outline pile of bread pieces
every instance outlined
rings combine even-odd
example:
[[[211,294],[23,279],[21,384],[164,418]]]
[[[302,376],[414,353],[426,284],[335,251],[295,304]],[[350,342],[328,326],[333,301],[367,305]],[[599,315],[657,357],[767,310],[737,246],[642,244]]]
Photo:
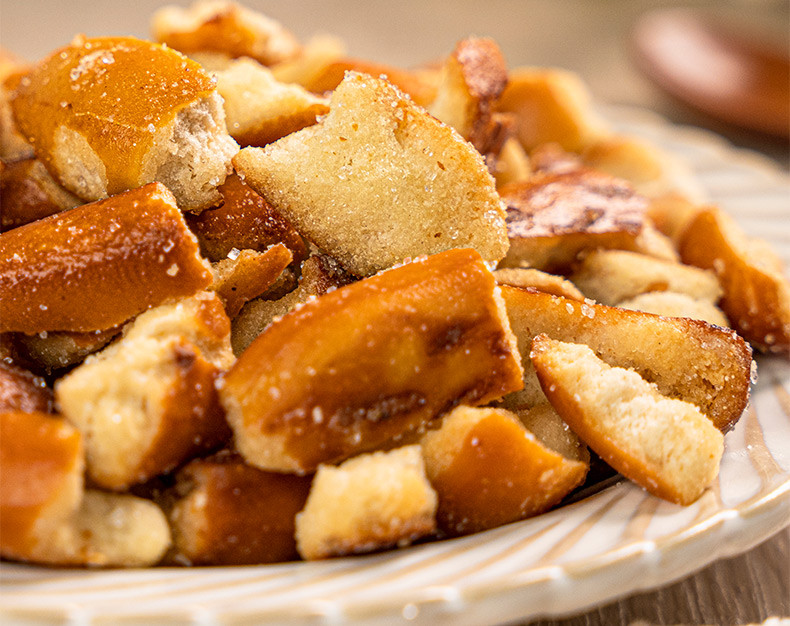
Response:
[[[349,57],[342,42],[324,35],[302,43],[279,23],[238,5],[211,1],[184,8],[165,7],[153,16],[153,40],[78,37],[37,64],[27,64],[4,52],[0,61],[0,190],[0,554],[4,559],[57,565],[116,566],[252,564],[352,555],[481,531],[548,511],[585,483],[593,457],[662,499],[691,504],[717,479],[724,438],[746,408],[755,370],[751,350],[790,355],[790,290],[780,262],[764,243],[750,239],[719,208],[695,204],[674,189],[668,157],[636,139],[615,134],[595,113],[580,79],[559,69],[524,67],[509,70],[494,40],[465,38],[445,58],[411,70]]]

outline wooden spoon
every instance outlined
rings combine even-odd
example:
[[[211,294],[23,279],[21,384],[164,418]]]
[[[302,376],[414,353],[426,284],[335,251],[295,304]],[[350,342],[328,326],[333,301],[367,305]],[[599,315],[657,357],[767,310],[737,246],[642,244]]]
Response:
[[[633,41],[638,63],[643,71],[664,90],[694,108],[717,119],[745,128],[784,138],[790,138],[790,57],[787,46],[773,45],[748,34],[748,27],[740,30],[698,12],[681,9],[655,11],[641,18],[633,30]]]

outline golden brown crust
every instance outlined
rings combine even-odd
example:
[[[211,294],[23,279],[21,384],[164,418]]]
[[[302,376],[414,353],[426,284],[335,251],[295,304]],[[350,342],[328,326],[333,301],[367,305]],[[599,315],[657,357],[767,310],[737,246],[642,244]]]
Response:
[[[124,194],[57,214],[0,235],[0,332],[15,331],[31,334],[52,330],[83,331],[106,329],[124,322],[133,316],[168,299],[191,295],[211,283],[211,274],[198,252],[197,242],[187,227],[172,195],[160,184],[154,183]]]
[[[528,288],[578,301],[582,301],[586,298],[573,283],[560,276],[533,269],[523,268],[501,268],[493,272],[498,284],[522,288]]]
[[[625,182],[591,170],[581,169],[555,173],[538,173],[526,181],[505,186],[499,192],[507,207],[507,228],[511,246],[502,264],[509,267],[528,266],[549,271],[567,269],[581,251],[592,248],[635,249],[645,221],[644,214],[648,203]]]
[[[290,223],[283,217],[261,196],[257,193],[236,174],[232,174],[218,189],[223,199],[219,206],[204,211],[197,215],[185,214],[188,225],[197,237],[203,254],[212,261],[222,261],[234,248],[238,250],[248,249],[262,251],[277,243],[283,243],[292,251],[295,262],[300,262],[307,254],[305,243]]]
[[[699,267],[713,270],[719,279],[724,291],[720,306],[738,332],[761,351],[790,354],[790,287],[773,252],[748,240],[738,226],[720,211],[714,208],[705,208],[690,220],[681,237],[679,247],[684,262]]]
[[[481,531],[544,512],[555,505],[574,488],[583,482],[588,470],[588,464],[566,458],[544,446],[526,429],[512,413],[500,409],[482,408],[478,409],[460,406],[444,417],[440,428],[425,435],[421,441],[427,475],[438,496],[437,520],[439,528],[450,535],[463,535]]]
[[[30,413],[34,412],[53,413],[53,396],[44,379],[35,375],[31,372],[19,367],[0,361],[0,412],[11,412]]]
[[[294,560],[298,558],[295,539],[295,516],[304,507],[312,478],[266,472],[245,464],[242,458],[234,454],[220,454],[209,458],[192,461],[179,472],[177,490],[181,494],[169,516],[174,531],[176,563],[185,561],[195,565],[235,565],[269,563]]]
[[[453,250],[389,270],[321,296],[275,322],[249,346],[224,378],[220,391],[239,449],[249,463],[268,470],[310,472],[321,463],[334,462],[375,447],[412,430],[418,429],[442,412],[459,403],[482,404],[521,386],[520,370],[506,322],[496,300],[494,279],[475,251]]]
[[[611,366],[633,369],[648,381],[655,383],[662,394],[689,402],[700,408],[722,432],[728,431],[740,417],[748,401],[751,376],[751,350],[746,342],[734,333],[699,321],[680,318],[665,318],[645,313],[598,305],[591,302],[580,303],[535,291],[503,286],[502,291],[513,331],[517,338],[526,373],[525,389],[534,389],[534,372],[527,357],[534,336],[543,333],[556,340],[588,345],[602,359]],[[525,400],[517,393],[505,399],[519,405]],[[533,397],[529,400],[534,404],[541,400]]]
[[[0,205],[2,209],[0,216],[0,233],[48,216],[63,210],[77,206],[83,202],[57,185],[40,162],[35,159],[26,159],[5,165],[0,170]]]

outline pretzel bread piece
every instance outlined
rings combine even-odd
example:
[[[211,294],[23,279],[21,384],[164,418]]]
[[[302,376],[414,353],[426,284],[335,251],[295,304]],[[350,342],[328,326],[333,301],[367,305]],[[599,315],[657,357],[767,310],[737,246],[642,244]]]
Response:
[[[196,239],[188,229],[171,193],[158,182],[108,199],[69,210],[0,234],[0,332],[16,331],[31,334],[47,331],[90,331],[107,329],[122,323],[139,313],[166,300],[193,294],[211,284],[210,269],[200,256]]]
[[[21,367],[0,361],[0,412],[41,413],[52,413],[54,399],[51,390],[44,379]]]
[[[316,469],[319,464],[339,461],[420,429],[445,410],[459,403],[483,404],[521,386],[521,371],[493,277],[474,250],[453,250],[409,263],[338,289],[308,302],[272,324],[245,350],[221,382],[220,393],[240,452],[250,464],[268,470],[307,473]]]

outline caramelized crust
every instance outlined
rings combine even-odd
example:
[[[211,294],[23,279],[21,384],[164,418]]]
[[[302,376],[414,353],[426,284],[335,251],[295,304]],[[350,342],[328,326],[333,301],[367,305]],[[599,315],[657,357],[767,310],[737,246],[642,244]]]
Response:
[[[440,529],[450,535],[470,534],[542,513],[555,505],[574,488],[583,482],[588,470],[588,464],[566,458],[546,447],[535,438],[512,413],[499,409],[484,408],[476,409],[462,406],[455,409],[443,419],[441,428],[427,433],[421,442],[427,475],[438,496],[437,520]]]
[[[236,317],[246,302],[261,295],[272,286],[293,259],[290,250],[282,244],[278,244],[263,252],[244,250],[235,258],[229,258],[218,263],[214,268],[215,280],[212,288],[224,302],[227,315],[232,319]]]
[[[507,207],[507,227],[511,245],[502,265],[511,267],[526,266],[552,271],[567,269],[581,251],[593,248],[637,249],[637,239],[644,225],[647,202],[625,182],[591,170],[581,169],[558,173],[539,173],[524,182],[505,186],[499,192]]]
[[[525,370],[525,389],[535,391],[536,381],[534,371],[527,357],[533,338],[541,332],[556,340],[588,345],[603,361],[612,366],[633,369],[649,382],[655,383],[661,394],[695,404],[723,432],[728,431],[740,417],[748,402],[752,361],[749,345],[734,333],[699,321],[680,318],[665,318],[645,313],[587,303],[582,303],[534,291],[502,286],[502,291],[513,331],[517,338]],[[534,405],[546,400],[533,393],[528,398],[518,392],[506,398],[506,406]]]
[[[679,248],[684,262],[699,267],[713,270],[721,283],[724,291],[720,306],[739,333],[762,351],[786,354],[790,353],[790,286],[784,275],[781,263],[772,251],[762,242],[748,239],[734,221],[717,209],[708,208],[701,211],[689,222],[680,239]]]
[[[289,222],[284,218],[261,196],[235,174],[231,174],[219,188],[222,199],[221,205],[206,210],[197,215],[185,214],[188,225],[197,237],[200,244],[201,252],[210,260],[214,262],[224,260],[233,249],[242,250],[246,249],[262,251],[277,243],[282,243],[290,249],[296,262],[300,262],[307,255],[305,243]]]
[[[586,346],[555,341],[542,334],[533,339],[530,355],[542,387],[552,405],[577,434],[610,465],[656,496],[684,505],[693,503],[716,478],[723,449],[723,435],[693,404],[665,397],[633,371],[610,367],[602,361]]]
[[[211,273],[199,254],[196,240],[187,227],[172,195],[160,184],[154,183],[121,195],[54,215],[0,235],[0,332],[15,331],[31,334],[47,331],[91,331],[113,327],[148,308],[171,298],[190,295],[211,283]]]
[[[470,250],[453,250],[404,265],[321,296],[275,322],[251,344],[225,376],[220,391],[239,450],[248,462],[264,469],[304,473],[312,471],[320,464],[339,461],[422,427],[440,413],[459,403],[483,404],[521,386],[519,363],[503,311],[499,307],[494,280],[477,253]]]
[[[188,8],[165,6],[155,13],[152,20],[153,35],[157,40],[185,53],[200,51],[222,52],[232,57],[250,57],[267,66],[293,58],[299,51],[300,47],[296,38],[279,23],[264,15],[233,2],[203,0],[194,3]]]
[[[235,565],[269,563],[294,560],[298,558],[295,537],[295,516],[303,508],[307,498],[312,478],[266,472],[247,465],[237,454],[219,455],[210,458],[192,461],[179,472],[177,489],[181,495],[169,516],[174,532],[176,554],[175,561],[199,565]]]
[[[15,334],[15,340],[21,352],[37,368],[48,374],[77,364],[84,360],[86,356],[100,350],[121,332],[121,328],[117,326],[109,329],[90,332],[70,332],[66,331],[41,333],[33,335]]]
[[[70,193],[58,186],[41,163],[35,159],[27,159],[2,166],[0,170],[0,205],[3,209],[0,213],[0,233],[78,205],[82,202]]]
[[[53,398],[51,390],[47,386],[45,380],[22,368],[0,361],[0,412],[41,413],[51,413],[53,406]]]

